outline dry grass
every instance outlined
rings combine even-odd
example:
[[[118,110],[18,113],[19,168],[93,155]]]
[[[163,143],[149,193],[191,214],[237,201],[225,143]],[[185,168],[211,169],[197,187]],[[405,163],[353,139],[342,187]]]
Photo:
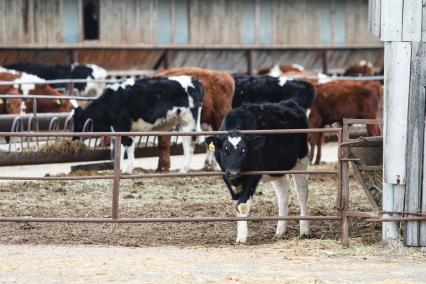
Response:
[[[78,140],[67,140],[56,143],[52,143],[47,145],[41,145],[39,151],[43,153],[50,153],[48,154],[65,152],[72,153],[76,153],[87,150],[89,148],[82,141]]]

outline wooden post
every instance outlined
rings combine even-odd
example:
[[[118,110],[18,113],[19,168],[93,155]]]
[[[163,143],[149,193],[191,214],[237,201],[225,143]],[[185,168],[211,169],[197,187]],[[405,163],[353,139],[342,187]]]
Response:
[[[253,51],[251,50],[247,50],[246,54],[247,66],[247,73],[248,75],[252,75],[253,73]]]
[[[387,211],[403,211],[404,205],[404,199],[406,176],[406,143],[409,89],[411,49],[410,43],[394,42],[385,42],[385,87],[384,110],[384,129],[383,133],[384,139],[384,164],[383,205],[383,209]],[[389,243],[399,238],[399,223],[386,222],[382,224],[383,234],[383,243]]]
[[[342,248],[349,248],[349,221],[348,217],[349,203],[349,165],[348,161],[342,161],[341,164],[341,171],[342,193],[341,191],[342,196],[341,203],[342,207],[341,211],[342,233]],[[351,126],[344,122],[344,125],[342,135],[342,141],[346,143],[349,139],[349,127]],[[340,151],[341,158],[348,158],[348,151],[347,147],[342,147]]]
[[[419,212],[421,208],[422,185],[423,171],[424,128],[425,106],[424,87],[426,83],[426,43],[416,42],[411,42],[411,57],[409,101],[408,106],[407,129],[407,146],[406,159],[407,163],[406,168],[406,177],[407,179],[405,197],[405,207],[404,211],[411,212]],[[420,222],[406,222],[404,232],[404,244],[408,246],[420,246]]]
[[[328,55],[327,50],[323,50],[322,53],[322,71],[324,74],[328,74]]]

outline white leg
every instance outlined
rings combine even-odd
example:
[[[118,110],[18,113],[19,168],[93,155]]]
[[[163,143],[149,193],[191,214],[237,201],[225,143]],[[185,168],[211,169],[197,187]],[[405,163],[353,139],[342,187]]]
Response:
[[[124,171],[124,160],[125,150],[126,152],[125,145],[124,147],[121,143],[120,152],[120,169],[123,173]]]
[[[308,178],[306,174],[299,174],[297,175],[293,175],[293,179],[297,194],[297,197],[300,205],[301,211],[300,216],[307,216],[308,214],[307,202],[308,198]],[[300,234],[301,236],[305,235],[309,235],[310,231],[309,224],[309,220],[300,220]],[[306,170],[309,163],[309,158],[305,157],[297,162],[296,166],[292,169],[297,170]]]
[[[180,172],[184,173],[188,172],[190,168],[190,164],[194,150],[195,144],[193,137],[189,136],[183,136],[182,138],[182,142],[184,154],[184,160],[182,168],[181,167]],[[183,126],[181,127],[181,131],[186,132],[193,131],[194,129],[193,125],[189,125],[187,126]]]
[[[237,234],[236,243],[247,243],[248,231],[247,221],[238,221],[237,224]],[[237,217],[246,217],[249,215],[251,203],[251,199],[250,199],[245,203],[240,203],[237,208],[238,212],[237,213]]]
[[[126,147],[127,156],[128,160],[126,172],[127,173],[131,174],[132,173],[134,168],[134,164],[135,156],[134,157],[135,144],[134,139],[129,147]]]
[[[271,182],[275,190],[277,198],[278,208],[278,216],[288,216],[288,181],[286,176],[282,177],[271,181]],[[287,225],[287,221],[281,220],[277,223],[276,235],[279,237],[283,235],[286,231]]]
[[[207,169],[213,170],[215,169],[219,169],[218,163],[217,165],[214,155],[214,152],[209,150],[207,150],[206,154],[206,158],[204,164],[204,168]]]

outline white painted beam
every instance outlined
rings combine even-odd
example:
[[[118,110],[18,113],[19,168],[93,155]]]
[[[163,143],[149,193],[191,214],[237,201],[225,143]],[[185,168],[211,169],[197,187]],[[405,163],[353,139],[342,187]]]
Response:
[[[402,37],[402,41],[406,41],[419,42],[422,40],[422,12],[423,8],[422,4],[423,0],[410,0],[404,1],[403,12],[403,22]]]
[[[381,0],[381,41],[402,41],[402,28],[403,6],[403,0]]]
[[[381,0],[369,0],[369,4],[368,25],[369,31],[374,35],[380,38],[381,18],[381,7],[380,9]]]
[[[410,72],[411,44],[406,42],[385,42],[385,88],[384,111],[384,182],[392,184],[405,184],[406,164],[406,137],[408,108]]]

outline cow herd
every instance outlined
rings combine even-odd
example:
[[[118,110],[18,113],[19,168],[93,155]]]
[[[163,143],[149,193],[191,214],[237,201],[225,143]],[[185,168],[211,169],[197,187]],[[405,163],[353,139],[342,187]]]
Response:
[[[281,175],[268,176],[256,175],[240,175],[246,171],[306,170],[310,160],[319,163],[321,156],[322,135],[301,133],[280,135],[244,135],[241,130],[294,129],[321,128],[346,118],[376,118],[383,95],[383,86],[378,81],[343,81],[318,73],[305,71],[300,65],[285,65],[259,70],[260,76],[232,75],[218,71],[189,67],[164,70],[151,77],[137,80],[129,79],[123,82],[107,85],[98,81],[106,78],[107,72],[98,66],[77,64],[70,65],[17,64],[0,68],[0,81],[8,81],[11,85],[0,85],[0,93],[22,95],[22,101],[16,100],[0,99],[0,113],[18,113],[23,111],[23,104],[27,111],[31,111],[32,104],[24,95],[35,94],[58,96],[58,100],[40,100],[37,106],[38,112],[70,112],[74,119],[75,131],[80,132],[87,118],[94,121],[94,131],[103,132],[117,131],[122,132],[136,131],[169,130],[179,127],[180,131],[223,130],[226,134],[219,136],[211,136],[204,138],[208,148],[205,167],[214,169],[216,161],[223,172],[223,179],[236,205],[238,216],[245,217],[249,214],[252,197],[260,180],[271,182],[276,192],[280,216],[286,216],[288,211],[288,177]],[[89,104],[78,104],[60,99],[61,93],[44,82],[62,78],[75,79],[87,79],[87,82],[75,85],[82,95],[99,97]],[[294,174],[293,179],[301,209],[301,216],[307,216],[308,183],[306,174]],[[134,140],[130,137],[122,137],[121,165],[124,172],[132,172],[134,165]],[[159,170],[168,170],[170,166],[170,137],[160,137],[159,145],[160,149]],[[189,136],[182,138],[184,161],[180,172],[188,172],[196,138]],[[370,63],[361,62],[348,68],[345,74],[353,76],[374,74]],[[247,222],[239,220],[237,228],[237,242],[246,243],[248,234]],[[309,235],[309,222],[303,219],[300,223],[300,235]],[[281,236],[286,230],[286,221],[278,221],[276,236]],[[368,135],[380,135],[380,130],[375,126],[368,126]],[[314,161],[314,147],[317,147],[317,155]],[[124,164],[125,151],[129,160]]]

